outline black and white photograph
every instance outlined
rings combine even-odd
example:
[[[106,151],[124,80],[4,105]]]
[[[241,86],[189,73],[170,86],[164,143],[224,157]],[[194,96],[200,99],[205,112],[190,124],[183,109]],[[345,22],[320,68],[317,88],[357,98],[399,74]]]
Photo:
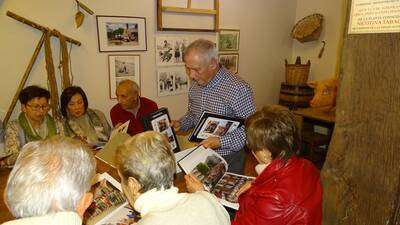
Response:
[[[126,51],[143,51],[147,50],[146,35],[146,25],[145,18],[141,17],[115,16],[97,16],[98,39],[99,43],[99,52]]]
[[[227,69],[233,74],[237,74],[238,73],[239,55],[238,53],[220,53],[219,56],[219,63],[225,67]]]
[[[183,59],[185,50],[190,43],[189,38],[184,36],[168,37],[162,36],[158,36],[156,39],[156,62],[157,66],[185,65],[184,64]]]
[[[167,67],[159,68],[157,73],[158,75],[158,96],[166,96],[182,94],[187,93],[189,89],[189,79],[183,66],[177,66],[173,67]]]
[[[185,37],[181,37],[177,36],[178,37],[157,37],[156,40],[156,60],[157,66],[180,65],[184,65],[183,61],[184,53],[187,47],[190,43],[189,38]]]
[[[140,86],[140,55],[108,55],[109,67],[109,74],[110,98],[115,99],[116,97],[115,92],[116,88],[121,81],[127,79],[134,81]]]

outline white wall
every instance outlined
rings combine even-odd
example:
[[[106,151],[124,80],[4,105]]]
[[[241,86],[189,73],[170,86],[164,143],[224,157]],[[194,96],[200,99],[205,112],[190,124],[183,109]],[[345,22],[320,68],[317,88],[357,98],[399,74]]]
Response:
[[[4,118],[5,114],[35,47],[41,35],[39,31],[4,15],[8,10],[43,25],[57,29],[63,33],[82,42],[80,47],[73,46],[71,55],[74,84],[82,86],[88,95],[91,107],[99,109],[108,114],[109,109],[117,102],[109,99],[108,68],[107,53],[98,53],[96,23],[95,16],[85,15],[85,21],[79,29],[75,29],[74,16],[76,8],[73,0],[10,0],[6,1],[0,0],[0,25],[1,29],[0,42],[0,69],[1,73],[0,94],[0,118]],[[237,28],[241,29],[240,44],[239,73],[253,86],[257,107],[278,102],[279,84],[284,78],[284,59],[291,56],[292,40],[289,35],[296,13],[296,2],[292,0],[221,0],[220,28]],[[146,17],[148,51],[130,53],[139,54],[141,58],[141,73],[142,95],[155,100],[159,105],[168,107],[173,118],[179,117],[185,113],[187,105],[187,95],[182,95],[167,97],[157,97],[155,56],[154,47],[156,34],[164,34],[164,32],[156,32],[156,1],[142,0],[102,0],[86,1],[87,5],[98,15],[121,15]],[[38,84],[46,87],[46,74],[43,49],[34,67],[27,84]],[[54,38],[52,43],[54,62],[58,64],[58,42]],[[19,107],[14,114],[19,113]]]
[[[335,76],[337,64],[339,44],[339,41],[341,37],[341,27],[343,12],[343,0],[297,0],[296,18],[295,22],[296,22],[306,16],[316,13],[321,13],[324,17],[323,29],[319,40],[305,43],[301,43],[294,39],[293,42],[292,61],[289,63],[294,63],[296,56],[301,56],[303,64],[309,59],[311,62],[311,68],[309,80],[323,80]],[[326,43],[325,49],[322,58],[318,58],[318,55],[321,48],[323,39]]]

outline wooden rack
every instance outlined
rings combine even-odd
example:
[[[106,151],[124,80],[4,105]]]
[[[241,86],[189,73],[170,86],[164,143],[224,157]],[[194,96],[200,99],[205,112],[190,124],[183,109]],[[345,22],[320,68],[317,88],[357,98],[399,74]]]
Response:
[[[191,5],[191,0],[187,0],[187,6],[185,7],[181,7],[163,6],[163,0],[157,0],[157,27],[158,31],[181,31],[204,32],[217,32],[219,29],[219,0],[214,0],[214,9],[202,9],[192,8]],[[210,15],[214,17],[214,29],[207,29],[187,28],[171,28],[163,27],[163,18],[162,20],[163,13],[173,13],[199,15]]]

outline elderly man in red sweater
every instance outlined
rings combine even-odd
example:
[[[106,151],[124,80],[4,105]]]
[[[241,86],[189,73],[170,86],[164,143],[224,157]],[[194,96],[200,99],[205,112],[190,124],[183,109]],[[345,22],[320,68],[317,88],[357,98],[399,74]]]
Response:
[[[139,96],[139,87],[134,81],[128,80],[122,80],[119,84],[116,90],[116,94],[118,102],[110,111],[110,116],[114,127],[117,127],[130,119],[129,127],[127,132],[132,136],[136,134],[140,133],[144,131],[143,125],[141,121],[142,117],[148,116],[151,113],[157,110],[158,108],[157,104],[153,101],[147,98]]]

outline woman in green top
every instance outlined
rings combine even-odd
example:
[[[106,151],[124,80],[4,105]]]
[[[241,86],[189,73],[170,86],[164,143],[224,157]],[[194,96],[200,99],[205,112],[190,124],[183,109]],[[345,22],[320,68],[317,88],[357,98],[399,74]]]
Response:
[[[65,119],[64,124],[66,136],[74,137],[82,140],[90,145],[94,146],[98,146],[108,141],[110,134],[111,128],[104,115],[101,111],[88,108],[88,101],[85,93],[80,87],[76,86],[72,86],[65,89],[61,95],[61,112]]]
[[[21,91],[19,95],[19,100],[21,104],[21,112],[16,120],[11,121],[7,124],[5,132],[5,149],[0,152],[0,166],[11,166],[14,164],[17,157],[22,146],[29,142],[41,140],[58,134],[63,135],[63,129],[62,122],[50,116],[48,112],[50,108],[49,105],[50,94],[48,90],[42,88],[37,86],[28,86]]]

